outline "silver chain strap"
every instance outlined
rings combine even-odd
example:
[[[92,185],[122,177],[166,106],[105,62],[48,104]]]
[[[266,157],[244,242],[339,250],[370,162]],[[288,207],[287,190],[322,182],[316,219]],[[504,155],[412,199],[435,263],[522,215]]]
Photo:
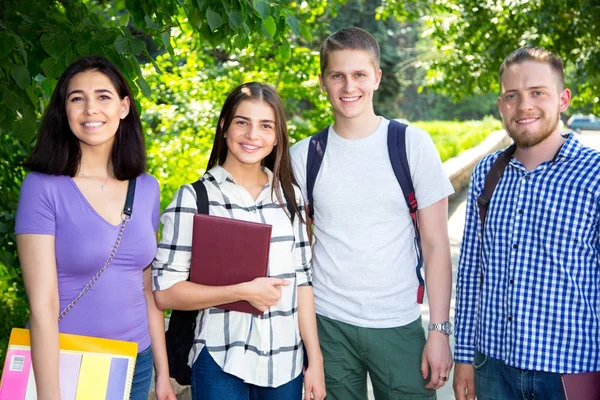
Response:
[[[84,287],[76,298],[60,313],[58,320],[60,322],[68,313],[82,296],[93,286],[100,276],[104,271],[111,263],[119,247],[126,225],[131,219],[131,216],[123,215],[122,219],[123,219],[119,233],[110,255],[108,259],[101,269],[96,273]]]

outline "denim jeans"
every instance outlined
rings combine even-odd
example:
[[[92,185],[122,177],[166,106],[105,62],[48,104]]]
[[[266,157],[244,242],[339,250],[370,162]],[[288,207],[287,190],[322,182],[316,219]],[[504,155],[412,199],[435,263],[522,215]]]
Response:
[[[151,382],[153,370],[153,355],[151,345],[137,355],[131,392],[130,395],[130,400],[147,400],[148,398]]]
[[[553,400],[564,400],[560,374],[520,369],[506,365],[503,361],[489,357],[476,350],[473,363],[475,370],[475,387],[478,400],[507,400],[511,399],[528,400],[536,399]]]
[[[300,400],[302,395],[303,376],[301,374],[293,380],[283,385],[276,388],[262,387],[246,383],[236,376],[226,373],[222,369],[213,359],[209,352],[204,348],[193,365],[192,368],[192,379],[191,388],[193,400]]]

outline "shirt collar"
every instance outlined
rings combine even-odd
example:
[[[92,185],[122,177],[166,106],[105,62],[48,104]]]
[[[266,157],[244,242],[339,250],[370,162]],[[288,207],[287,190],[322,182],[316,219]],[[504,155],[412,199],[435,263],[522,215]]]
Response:
[[[221,184],[226,181],[231,183],[236,184],[236,183],[231,174],[221,166],[215,166],[207,172],[214,177],[215,181],[219,184]],[[267,187],[272,185],[273,178],[273,174],[267,167],[261,166],[262,171],[266,173],[268,178]]]
[[[559,151],[555,157],[553,161],[561,158],[574,158],[578,156],[583,147],[580,141],[577,139],[575,134],[571,133],[566,133],[568,134],[562,136],[566,138],[565,143],[561,147]]]

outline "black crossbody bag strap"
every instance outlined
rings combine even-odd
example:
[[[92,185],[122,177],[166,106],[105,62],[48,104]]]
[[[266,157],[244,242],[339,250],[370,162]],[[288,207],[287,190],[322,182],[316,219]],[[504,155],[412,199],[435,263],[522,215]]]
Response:
[[[111,264],[118,249],[126,226],[132,217],[133,203],[135,194],[136,178],[129,180],[129,181],[125,204],[122,213],[122,223],[116,240],[108,259],[98,272],[93,276],[74,299],[63,309],[59,315],[58,319],[59,323],[68,313],[79,300],[95,283],[107,267]]]

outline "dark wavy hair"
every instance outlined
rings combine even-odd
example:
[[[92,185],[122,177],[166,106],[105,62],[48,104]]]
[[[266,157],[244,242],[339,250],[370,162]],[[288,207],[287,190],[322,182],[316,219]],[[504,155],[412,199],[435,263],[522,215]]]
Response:
[[[112,62],[102,56],[90,56],[80,58],[73,62],[60,77],[42,119],[40,129],[37,135],[37,141],[29,157],[25,162],[25,166],[34,171],[55,175],[65,175],[73,177],[77,174],[81,158],[81,151],[79,141],[70,129],[66,112],[66,100],[68,87],[71,79],[79,73],[90,71],[97,71],[108,77],[116,89],[120,99],[128,97],[130,101],[129,114],[121,121],[112,147],[111,158],[115,179],[126,180],[139,176],[146,171],[146,152],[142,127],[131,90],[121,72]]]
[[[225,162],[228,152],[225,135],[231,124],[237,108],[242,101],[264,102],[273,108],[275,115],[276,145],[271,153],[262,160],[262,165],[270,169],[274,174],[272,189],[283,209],[286,202],[282,199],[280,185],[287,194],[293,209],[300,219],[304,221],[297,203],[293,185],[298,186],[292,172],[291,161],[289,153],[289,144],[285,113],[283,103],[276,90],[266,84],[255,82],[249,82],[234,88],[227,98],[221,110],[211,153],[206,169],[209,170],[215,166],[221,165]]]

